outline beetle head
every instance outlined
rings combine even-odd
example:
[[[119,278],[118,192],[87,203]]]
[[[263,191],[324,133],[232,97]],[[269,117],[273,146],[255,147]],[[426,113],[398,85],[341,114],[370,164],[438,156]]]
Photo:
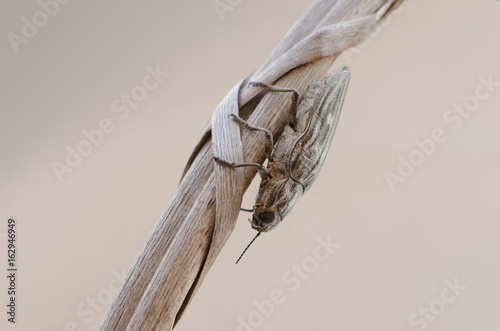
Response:
[[[253,214],[252,220],[250,221],[252,228],[260,232],[267,232],[275,228],[281,221],[281,217],[278,212],[262,207],[258,207]]]

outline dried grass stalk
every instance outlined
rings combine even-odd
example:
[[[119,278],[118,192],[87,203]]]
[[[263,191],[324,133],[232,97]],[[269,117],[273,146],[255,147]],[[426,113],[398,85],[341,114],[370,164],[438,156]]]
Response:
[[[212,154],[234,162],[261,162],[265,159],[262,147],[263,137],[240,129],[238,125],[227,118],[230,113],[237,113],[255,125],[268,128],[277,138],[286,123],[289,96],[277,93],[262,94],[262,88],[245,86],[247,82],[258,80],[277,85],[297,88],[304,96],[311,86],[327,73],[337,56],[346,49],[362,42],[379,21],[403,2],[403,0],[316,0],[289,31],[262,67],[249,77],[235,85],[222,101],[215,111],[211,122],[204,131],[187,165],[182,181],[168,206],[153,229],[102,323],[99,330],[171,330],[179,319],[203,280],[234,228],[243,195],[255,175],[255,169],[229,169],[213,164]]]

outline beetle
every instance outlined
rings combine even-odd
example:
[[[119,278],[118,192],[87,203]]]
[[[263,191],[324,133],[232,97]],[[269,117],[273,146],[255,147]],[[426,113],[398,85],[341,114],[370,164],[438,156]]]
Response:
[[[252,82],[248,85],[265,87],[274,92],[293,92],[291,105],[288,116],[288,122],[273,149],[273,137],[271,132],[264,128],[254,126],[234,114],[229,115],[241,126],[254,131],[264,132],[266,135],[265,154],[268,161],[267,167],[259,163],[231,163],[216,156],[212,158],[219,164],[232,168],[245,167],[256,167],[261,177],[261,182],[253,209],[244,210],[254,212],[250,221],[252,228],[258,231],[257,235],[249,245],[263,232],[272,231],[291,212],[296,202],[311,186],[319,174],[331,144],[339,118],[350,78],[350,71],[348,67],[344,67],[325,77],[315,84],[298,105],[299,93],[296,89],[278,87],[261,82]]]

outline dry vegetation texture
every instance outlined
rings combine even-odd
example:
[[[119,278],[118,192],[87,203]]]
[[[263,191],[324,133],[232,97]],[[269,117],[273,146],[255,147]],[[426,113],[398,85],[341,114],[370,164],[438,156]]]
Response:
[[[230,169],[215,165],[212,159],[213,154],[233,162],[263,162],[265,157],[262,147],[264,136],[242,129],[227,117],[231,113],[238,114],[256,126],[265,127],[278,137],[286,122],[291,95],[278,93],[262,93],[262,88],[246,86],[249,81],[262,81],[279,86],[294,87],[305,95],[311,86],[326,75],[336,58],[346,49],[362,42],[382,19],[401,4],[403,0],[316,0],[288,32],[261,68],[237,84],[227,94],[214,112],[211,123],[204,131],[188,163],[182,180],[173,198],[151,232],[101,325],[100,330],[172,330],[201,284],[234,228],[243,195],[255,175],[255,169]]]

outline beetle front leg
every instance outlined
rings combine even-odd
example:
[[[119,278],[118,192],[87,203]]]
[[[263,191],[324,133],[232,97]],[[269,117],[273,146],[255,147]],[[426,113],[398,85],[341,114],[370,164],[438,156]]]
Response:
[[[230,167],[232,168],[245,166],[254,165],[252,164],[244,164],[246,163],[241,164],[231,163],[227,161],[220,159],[219,157],[213,156],[213,159],[218,163],[224,166]],[[244,208],[240,208],[241,211],[249,212],[253,212],[254,210],[254,208],[250,209]],[[261,166],[266,170],[267,170],[263,165]],[[259,172],[259,173],[261,176],[263,175]]]
[[[284,88],[271,85],[259,81],[254,82],[250,82],[248,85],[263,87],[265,87],[274,92],[292,92],[292,102],[289,110],[288,117],[288,123],[293,130],[296,124],[296,117],[298,102],[300,95],[299,91],[295,89],[291,88]]]
[[[235,163],[229,162],[220,158],[216,156],[213,156],[214,161],[221,165],[232,168],[247,167],[256,167],[259,174],[262,178],[266,177],[270,174],[269,173],[268,169],[262,164],[256,163]]]

